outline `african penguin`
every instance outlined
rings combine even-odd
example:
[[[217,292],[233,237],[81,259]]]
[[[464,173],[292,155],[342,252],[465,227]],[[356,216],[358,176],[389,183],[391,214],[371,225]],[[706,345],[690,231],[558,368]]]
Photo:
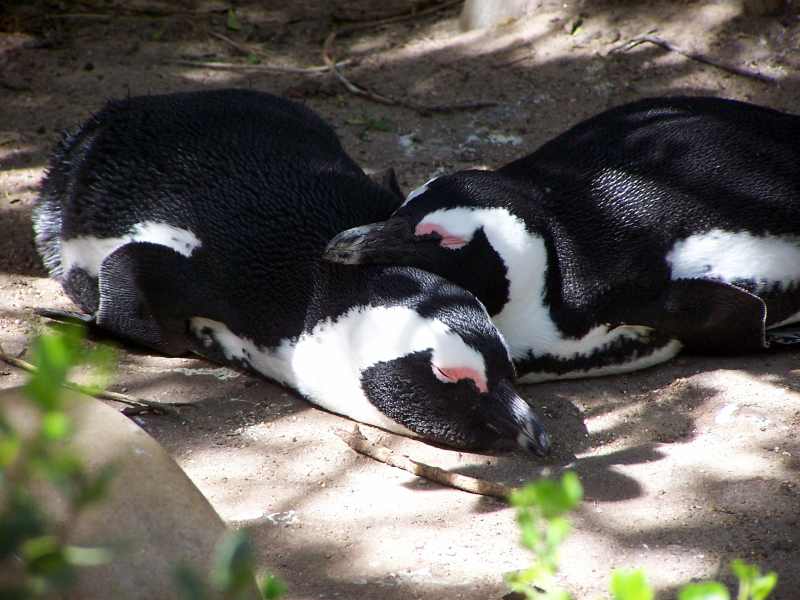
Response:
[[[521,382],[619,373],[647,367],[669,359],[682,349],[711,353],[744,353],[791,341],[796,335],[775,329],[800,321],[800,117],[741,102],[707,97],[651,98],[608,110],[569,129],[529,155],[493,171],[468,170],[436,178],[410,193],[402,206],[387,221],[343,231],[328,244],[326,259],[347,264],[379,263],[416,266],[439,274],[474,293],[485,305],[510,346]]]
[[[130,98],[112,102],[59,144],[51,161],[34,215],[37,248],[50,272],[85,314],[77,317],[114,336],[172,356],[192,351],[209,359],[250,369],[292,388],[314,404],[359,421],[454,447],[488,449],[509,438],[539,456],[548,452],[549,439],[532,409],[512,388],[514,370],[506,343],[474,296],[438,276],[411,267],[353,267],[329,264],[320,259],[326,244],[341,229],[389,217],[403,199],[369,179],[346,154],[333,130],[308,108],[268,94],[243,90],[221,90]]]

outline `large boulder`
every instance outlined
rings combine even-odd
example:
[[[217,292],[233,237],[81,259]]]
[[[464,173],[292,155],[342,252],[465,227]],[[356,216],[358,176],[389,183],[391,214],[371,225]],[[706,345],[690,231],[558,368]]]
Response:
[[[90,475],[110,463],[115,465],[115,474],[106,497],[83,511],[69,529],[69,542],[75,545],[112,548],[113,561],[101,566],[81,568],[78,583],[63,597],[76,600],[152,598],[165,599],[178,598],[174,576],[175,567],[179,564],[189,565],[204,576],[208,573],[216,544],[226,530],[224,523],[210,504],[181,469],[158,443],[125,416],[94,398],[72,393],[69,412],[75,427],[72,447],[83,460]],[[0,391],[0,410],[19,431],[31,431],[37,415],[19,387]],[[35,493],[53,518],[62,521],[66,518],[65,501],[54,488],[46,486]],[[258,597],[254,585],[253,598]]]

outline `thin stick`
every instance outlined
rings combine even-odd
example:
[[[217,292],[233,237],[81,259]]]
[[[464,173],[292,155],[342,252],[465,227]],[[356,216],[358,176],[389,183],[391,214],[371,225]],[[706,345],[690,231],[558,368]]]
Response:
[[[352,94],[381,104],[401,106],[415,111],[422,115],[472,110],[495,106],[497,102],[479,102],[448,105],[426,105],[407,100],[403,100],[382,94],[357,83],[346,77],[337,66],[342,63],[336,63],[333,54],[334,41],[339,36],[384,25],[418,18],[460,4],[463,0],[457,0],[443,3],[418,12],[347,26],[331,32],[324,41],[321,53],[326,65],[346,90]]]
[[[333,432],[355,451],[383,463],[402,469],[429,480],[443,485],[476,494],[495,497],[506,500],[514,488],[505,485],[447,471],[443,469],[416,461],[404,455],[396,453],[391,449],[371,441],[365,437],[356,424],[352,431],[337,429]]]
[[[259,64],[247,64],[223,62],[212,62],[184,60],[168,60],[166,63],[199,68],[205,68],[223,70],[239,70],[303,74],[323,73],[329,70],[329,66],[297,67],[282,66]],[[336,66],[343,66],[349,63],[349,61],[340,61]]]
[[[245,45],[235,41],[228,37],[222,34],[215,32],[210,32],[210,35],[226,43],[232,47],[237,50],[242,54],[246,56],[252,55],[262,56],[261,53]]]
[[[169,404],[137,398],[121,393],[109,391],[98,391],[88,386],[68,381],[63,384],[65,388],[98,398],[109,400],[137,408],[141,412],[146,410],[158,414],[179,415],[173,407],[178,406],[189,406],[189,403],[173,403]],[[0,359],[10,365],[31,373],[36,373],[38,368],[24,360],[7,355],[0,344]]]
[[[650,43],[658,46],[668,51],[679,54],[691,60],[702,63],[732,74],[760,81],[766,83],[777,83],[778,79],[774,77],[742,67],[721,62],[710,58],[700,53],[681,49],[670,42],[661,38],[650,35],[645,35],[634,38],[611,49],[608,54],[622,51],[626,52],[639,45],[645,43]]]

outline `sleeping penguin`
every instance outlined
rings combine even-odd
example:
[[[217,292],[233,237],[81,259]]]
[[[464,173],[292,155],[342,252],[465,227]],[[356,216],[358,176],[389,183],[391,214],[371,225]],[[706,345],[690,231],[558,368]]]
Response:
[[[297,104],[263,93],[238,89],[131,98],[112,102],[59,144],[50,164],[33,217],[37,247],[49,271],[83,312],[73,316],[113,336],[171,356],[192,352],[219,362],[249,369],[290,387],[319,407],[392,431],[459,448],[490,449],[503,440],[513,440],[533,454],[546,454],[550,440],[533,411],[512,387],[514,372],[507,345],[473,295],[433,274],[409,267],[355,267],[327,264],[320,258],[328,240],[342,229],[388,217],[403,199],[371,181],[343,150],[333,130],[313,112]],[[56,311],[42,311],[52,317],[70,316]]]
[[[350,264],[378,263],[416,266],[437,273],[476,294],[508,341],[521,382],[621,373],[647,367],[669,359],[682,348],[703,353],[745,353],[799,340],[795,331],[784,327],[800,322],[800,116],[721,98],[651,98],[611,109],[573,127],[529,155],[494,171],[468,170],[434,179],[412,192],[389,220],[341,232],[326,249],[327,260]]]

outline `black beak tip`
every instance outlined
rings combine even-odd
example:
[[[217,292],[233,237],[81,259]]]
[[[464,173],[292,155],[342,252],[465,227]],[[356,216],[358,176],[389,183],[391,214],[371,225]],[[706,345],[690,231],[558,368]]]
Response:
[[[363,241],[363,237],[348,230],[336,235],[327,245],[323,253],[322,258],[326,261],[345,264],[358,264],[361,262],[359,253],[357,248]]]
[[[538,457],[546,457],[550,455],[552,450],[552,447],[549,435],[544,430],[540,430],[532,435],[525,433],[520,434],[520,438],[525,438],[519,440],[521,446],[534,455]]]

